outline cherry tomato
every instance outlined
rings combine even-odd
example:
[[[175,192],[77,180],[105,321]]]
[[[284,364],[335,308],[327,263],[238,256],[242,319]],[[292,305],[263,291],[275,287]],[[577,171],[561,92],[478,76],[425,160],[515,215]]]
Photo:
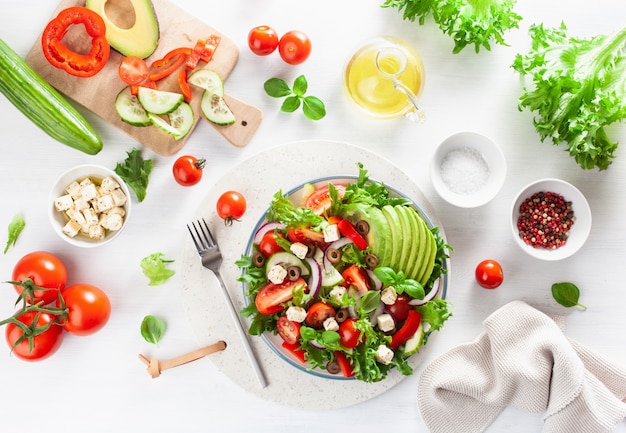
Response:
[[[295,344],[298,342],[300,335],[300,323],[289,320],[286,316],[281,316],[276,323],[276,328],[277,332],[281,337],[287,344]]]
[[[370,290],[370,286],[369,277],[364,269],[360,267],[355,264],[352,264],[342,272],[342,276],[347,284],[356,288],[359,293],[364,294]]]
[[[335,309],[330,305],[320,301],[321,302],[316,302],[309,307],[305,320],[305,323],[309,326],[313,328],[322,328],[325,320],[330,317],[334,317],[336,313]]]
[[[307,197],[305,201],[304,206],[313,210],[313,212],[319,215],[323,215],[327,209],[331,206],[331,199],[329,193],[329,188],[327,184],[318,188],[314,191]],[[345,185],[334,184],[333,186],[336,188],[338,197],[341,198],[345,195]]]
[[[37,335],[31,337],[32,343],[32,351],[31,348],[29,338],[25,337],[23,330],[16,323],[9,322],[6,326],[5,335],[7,343],[12,349],[12,353],[22,360],[31,361],[38,361],[47,358],[53,354],[59,349],[64,337],[63,328],[55,323],[56,317],[48,313],[33,311],[28,311],[17,317],[18,321],[29,327],[34,323],[34,327],[49,327]]]
[[[25,297],[28,304],[34,304],[43,301],[44,304],[48,304],[54,301],[57,297],[58,291],[64,289],[67,282],[67,270],[65,265],[60,258],[51,253],[43,251],[36,251],[23,256],[14,266],[12,278],[14,282],[23,282],[27,279],[31,279],[35,286],[53,290],[35,290],[31,293],[26,292]],[[33,289],[15,284],[15,289],[20,295],[24,290],[31,291]]]
[[[298,242],[302,243],[306,245],[311,245],[320,246],[325,245],[324,237],[323,233],[319,232],[306,227],[300,227],[288,229],[287,236],[291,242],[295,243]]]
[[[305,292],[307,290],[307,286],[305,280],[301,278],[297,278],[294,282],[287,279],[282,284],[276,284],[269,282],[259,290],[255,298],[255,304],[260,314],[267,315],[275,314],[284,310],[284,303],[292,299],[294,294],[294,289],[304,287]]]
[[[414,308],[409,304],[410,298],[403,294],[399,294],[396,300],[393,304],[387,306],[386,309],[389,314],[391,314],[398,323],[403,322],[407,318],[409,311]]]
[[[204,158],[199,159],[193,156],[185,155],[178,158],[173,165],[173,174],[176,182],[183,186],[191,186],[196,184],[201,180],[203,173],[203,169],[206,162]]]
[[[279,43],[277,32],[271,27],[264,25],[263,25],[252,28],[248,35],[248,43],[249,47],[254,54],[261,56],[269,55],[275,51]]]
[[[227,191],[218,198],[216,207],[218,216],[224,220],[227,225],[231,225],[234,220],[239,220],[244,215],[247,206],[245,198],[241,193],[234,191]]]
[[[283,248],[278,245],[277,240],[277,236],[284,237],[280,234],[277,235],[275,231],[269,231],[264,235],[259,244],[259,249],[265,257],[269,257],[274,254],[278,252],[284,251]]]
[[[339,329],[340,341],[343,346],[349,349],[354,348],[362,344],[363,340],[361,337],[361,331],[356,328],[355,325],[356,319],[352,318],[348,318],[339,325]]]
[[[144,82],[148,78],[149,72],[149,68],[146,62],[138,56],[126,56],[121,62],[118,68],[118,73],[122,81],[130,85],[138,85]]]
[[[75,335],[87,335],[92,334],[101,329],[108,322],[111,311],[111,305],[109,299],[105,293],[97,287],[87,284],[74,284],[66,288],[61,292],[67,311],[67,317],[62,319],[61,323],[64,329],[68,332]],[[60,298],[57,302],[57,308],[62,306]]]
[[[300,31],[294,30],[286,33],[280,38],[278,48],[281,57],[287,64],[296,65],[303,63],[309,56],[312,48],[311,42],[307,35]]]
[[[501,285],[503,281],[503,271],[501,266],[496,260],[484,260],[477,265],[475,272],[475,276],[476,280],[481,287],[488,289],[494,289]]]

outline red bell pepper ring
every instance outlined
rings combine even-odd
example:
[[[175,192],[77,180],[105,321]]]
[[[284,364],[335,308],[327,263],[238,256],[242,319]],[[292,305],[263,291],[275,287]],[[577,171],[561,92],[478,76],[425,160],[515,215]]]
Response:
[[[95,75],[103,69],[109,59],[110,51],[110,46],[105,37],[106,27],[102,18],[95,12],[85,7],[75,6],[62,10],[57,16],[48,23],[42,34],[42,50],[45,57],[50,64],[57,68],[62,69],[74,76],[81,77],[90,77]],[[62,41],[70,26],[80,24],[84,25],[85,31],[92,38],[90,51],[86,54],[82,54],[69,49]]]
[[[177,48],[167,53],[163,58],[154,61],[151,66],[158,69],[157,71],[150,74],[149,77],[149,81],[158,81],[170,75],[175,71],[183,64],[184,64],[191,52],[191,48]]]
[[[198,39],[198,40],[187,60],[186,64],[186,68],[192,70],[196,68],[199,61],[202,61],[206,63],[210,62],[217,47],[221,41],[221,37],[217,35],[212,35],[205,39]]]
[[[187,74],[187,70],[184,68],[179,70],[178,75],[178,84],[184,97],[187,101],[191,101],[192,97],[192,91],[190,86],[187,80],[188,76]]]
[[[421,313],[414,309],[410,309],[407,318],[404,323],[399,330],[392,335],[392,339],[390,345],[393,350],[396,350],[413,336],[417,330],[421,322]]]
[[[301,344],[297,343],[292,344],[285,341],[283,341],[282,346],[284,348],[292,353],[300,362],[305,363],[306,363],[305,354],[306,353],[302,348],[301,350],[300,345]]]
[[[334,354],[339,366],[342,373],[344,377],[349,378],[355,375],[353,368],[349,360],[343,352],[339,351],[335,351]]]
[[[356,229],[352,223],[346,219],[341,219],[337,224],[338,229],[343,235],[351,240],[360,250],[364,250],[368,247],[368,243]]]

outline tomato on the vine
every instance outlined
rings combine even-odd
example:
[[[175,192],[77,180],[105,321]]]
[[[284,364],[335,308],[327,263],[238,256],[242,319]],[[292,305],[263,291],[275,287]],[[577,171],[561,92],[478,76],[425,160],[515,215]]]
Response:
[[[66,313],[66,317],[62,317],[61,322],[62,327],[69,333],[76,335],[87,335],[92,334],[99,330],[108,322],[111,312],[111,304],[109,299],[105,292],[95,286],[87,284],[74,284],[66,288],[61,292],[62,298],[57,300],[56,307],[62,307],[65,303]]]
[[[503,281],[503,271],[500,263],[494,260],[484,260],[477,265],[475,272],[475,276],[476,280],[481,287],[488,289],[494,289],[500,286]]]
[[[65,265],[61,259],[55,255],[51,253],[43,251],[37,251],[25,255],[18,261],[14,267],[12,277],[14,282],[23,284],[13,284],[18,294],[23,295],[28,304],[34,304],[41,302],[48,304],[54,301],[57,297],[59,290],[63,290],[67,282],[67,270]],[[50,290],[33,289],[32,285],[43,288]]]
[[[27,311],[16,317],[16,320],[28,328],[30,333],[34,328],[38,328],[39,334],[30,337],[20,326],[13,322],[7,323],[5,333],[6,340],[13,353],[19,358],[26,361],[38,361],[47,358],[53,354],[59,349],[64,337],[63,328],[55,323],[57,317],[46,312],[31,311]]]
[[[287,63],[293,65],[297,65],[303,63],[309,56],[311,52],[312,46],[310,39],[305,33],[297,30],[293,30],[286,33],[280,38],[278,46],[279,53],[282,59]]]
[[[206,161],[204,158],[198,158],[189,155],[185,155],[178,158],[173,165],[173,174],[176,182],[183,186],[191,186],[196,184],[202,179],[203,171]]]
[[[241,193],[234,191],[227,191],[220,196],[217,201],[216,208],[218,216],[224,220],[226,224],[230,225],[235,220],[239,220],[245,213],[247,206],[245,198]]]
[[[261,56],[265,56],[274,52],[278,45],[279,41],[277,33],[272,27],[266,25],[262,25],[252,28],[248,35],[248,43],[249,47],[254,54]]]
[[[361,331],[355,327],[356,319],[352,318],[348,318],[340,324],[338,332],[340,337],[340,341],[343,346],[349,349],[355,348],[360,345],[363,341],[361,335]]]

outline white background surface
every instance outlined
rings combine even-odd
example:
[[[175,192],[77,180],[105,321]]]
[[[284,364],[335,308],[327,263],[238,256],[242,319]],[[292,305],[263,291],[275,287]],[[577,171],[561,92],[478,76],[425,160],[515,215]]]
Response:
[[[281,0],[202,2],[179,0],[175,3],[226,34],[240,46],[240,60],[225,84],[229,93],[264,110],[264,122],[246,149],[233,148],[207,124],[200,124],[182,152],[208,158],[203,181],[193,188],[182,188],[173,181],[170,168],[176,157],[162,157],[144,149],[144,156],[155,161],[146,200],[134,206],[129,226],[116,242],[87,252],[67,245],[52,232],[46,214],[48,192],[57,176],[78,163],[96,163],[112,167],[138,144],[89,113],[84,113],[105,140],[104,151],[90,157],[51,140],[2,97],[0,102],[2,136],[0,229],[5,230],[14,214],[23,211],[28,225],[15,247],[0,258],[0,281],[9,280],[14,263],[27,252],[49,249],[67,262],[71,281],[95,284],[106,290],[114,307],[108,326],[92,337],[67,337],[56,355],[42,363],[26,363],[9,356],[8,347],[0,358],[0,431],[26,424],[25,432],[45,427],[50,432],[150,431],[154,432],[358,430],[364,432],[426,432],[416,404],[416,386],[421,369],[382,396],[348,408],[325,411],[297,410],[264,401],[236,386],[207,359],[164,372],[160,378],[152,380],[137,357],[138,353],[164,360],[198,347],[181,301],[179,273],[163,286],[149,287],[139,267],[140,259],[158,250],[174,260],[180,259],[188,223],[212,185],[238,163],[273,145],[310,138],[347,141],[387,157],[416,182],[433,205],[454,248],[449,299],[456,309],[444,331],[430,343],[425,362],[480,335],[484,318],[510,300],[523,299],[547,312],[568,314],[566,333],[618,362],[626,362],[623,269],[626,258],[623,216],[626,210],[626,154],[619,148],[615,162],[606,172],[582,171],[562,148],[539,142],[528,112],[518,112],[517,101],[521,91],[518,75],[509,67],[516,53],[529,49],[528,25],[541,22],[554,27],[564,20],[573,35],[582,37],[616,30],[624,24],[626,4],[616,0],[579,1],[563,0],[520,2],[516,11],[524,17],[519,29],[506,34],[511,47],[496,46],[477,55],[470,48],[457,55],[451,54],[452,42],[430,23],[423,27],[402,20],[397,10],[381,9],[382,0],[293,2]],[[422,101],[428,112],[428,123],[419,126],[402,119],[382,122],[370,120],[354,110],[341,93],[341,68],[359,43],[381,34],[399,35],[413,44],[423,56],[427,79]],[[585,248],[569,259],[556,263],[540,262],[525,255],[514,245],[508,223],[509,207],[519,188],[541,177],[559,177],[574,183],[588,197],[593,215],[593,228]],[[502,191],[491,203],[477,209],[457,209],[441,201],[428,181],[428,163],[435,146],[447,136],[468,128],[488,135],[501,145],[508,162],[508,176]],[[33,0],[26,4],[0,0],[0,36],[24,58],[56,7],[56,2]],[[313,41],[313,52],[307,63],[294,67],[283,64],[277,55],[259,59],[246,49],[247,30],[258,24],[271,24],[281,33],[295,28],[307,32]],[[313,123],[299,113],[281,114],[278,101],[265,96],[262,82],[276,75],[289,81],[304,73],[309,81],[309,91],[326,102],[328,117]],[[529,432],[541,430],[541,416],[509,407],[488,431]],[[505,283],[495,291],[480,289],[472,278],[475,265],[484,258],[498,259],[504,267]],[[564,310],[551,299],[550,284],[566,280],[578,284],[588,311]],[[158,348],[142,341],[138,325],[147,313],[165,318],[168,329]],[[0,314],[5,317],[12,313],[15,294],[8,284],[0,292]],[[611,136],[624,142],[626,131],[622,125],[610,129]],[[279,176],[282,167],[267,167]],[[315,176],[315,167],[303,167]],[[320,155],[320,162],[333,155]],[[626,431],[623,421],[617,431]]]

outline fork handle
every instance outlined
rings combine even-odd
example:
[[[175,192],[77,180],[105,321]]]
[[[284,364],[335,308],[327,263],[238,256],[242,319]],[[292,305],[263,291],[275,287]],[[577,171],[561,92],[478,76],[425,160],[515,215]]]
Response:
[[[223,294],[226,300],[227,307],[231,316],[238,326],[236,327],[247,355],[251,363],[257,379],[261,387],[264,388],[267,386],[267,382],[256,357],[250,345],[243,327],[240,321],[239,316],[235,309],[232,301],[221,276],[219,272],[213,272],[217,278]]]

